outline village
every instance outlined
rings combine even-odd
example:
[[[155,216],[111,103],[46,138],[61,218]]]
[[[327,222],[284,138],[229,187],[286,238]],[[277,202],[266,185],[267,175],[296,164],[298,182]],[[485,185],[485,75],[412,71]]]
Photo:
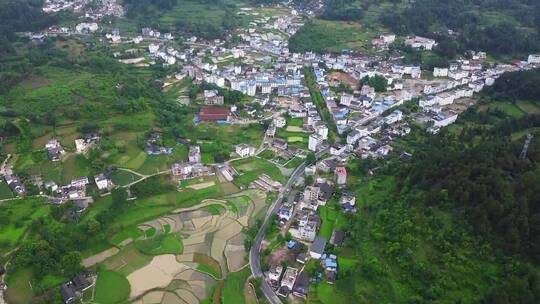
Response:
[[[384,33],[372,41],[373,48],[379,51],[369,55],[347,52],[340,54],[290,53],[287,40],[304,25],[304,16],[313,15],[313,8],[279,7],[288,13],[270,16],[261,14],[254,8],[244,7],[237,13],[252,17],[249,27],[237,30],[239,41],[231,46],[225,38],[208,41],[195,37],[181,37],[174,33],[165,33],[146,27],[134,36],[115,30],[105,31],[99,22],[105,16],[124,17],[122,6],[114,1],[102,1],[98,9],[87,8],[88,1],[65,1],[47,0],[43,11],[48,12],[71,10],[86,17],[73,28],[55,26],[39,33],[27,33],[31,39],[41,40],[49,36],[63,36],[92,35],[111,46],[118,61],[124,64],[143,67],[161,65],[175,70],[163,82],[163,89],[173,89],[186,78],[198,85],[211,85],[212,89],[203,89],[202,106],[195,119],[197,123],[242,124],[268,122],[260,148],[244,142],[235,146],[229,160],[210,164],[202,162],[200,145],[188,142],[188,158],[154,174],[170,174],[175,183],[208,176],[216,176],[231,183],[240,173],[231,165],[231,160],[253,157],[262,159],[264,151],[272,151],[271,161],[289,162],[299,157],[306,166],[290,192],[281,181],[262,173],[247,187],[269,193],[282,193],[285,199],[278,206],[279,233],[287,238],[286,242],[270,253],[264,274],[264,280],[279,297],[307,298],[310,283],[324,281],[332,285],[339,276],[339,256],[326,249],[342,246],[347,239],[347,231],[334,229],[329,238],[320,235],[322,221],[318,209],[333,199],[344,214],[357,212],[355,194],[347,187],[348,173],[347,165],[352,159],[384,158],[393,154],[395,141],[411,132],[412,124],[423,126],[431,134],[455,122],[459,115],[475,103],[475,96],[504,73],[540,67],[540,55],[531,55],[513,64],[501,64],[488,61],[488,53],[472,52],[446,66],[427,71],[418,66],[404,64],[401,56],[385,57],[382,53],[399,38],[393,33]],[[50,204],[62,205],[71,200],[80,214],[92,205],[94,199],[87,192],[94,191],[105,197],[115,186],[110,176],[113,171],[123,168],[113,168],[94,176],[80,176],[64,186],[32,175],[32,183]],[[100,141],[101,134],[89,133],[75,140],[76,152],[66,152],[57,138],[50,139],[43,148],[51,162],[59,162],[69,153],[86,154]],[[61,289],[65,303],[73,303],[95,278],[81,275],[62,285]],[[172,154],[173,148],[161,145],[159,133],[151,133],[144,141],[144,150],[148,157]],[[1,169],[5,182],[15,195],[22,197],[27,193],[23,181],[5,162]],[[220,90],[238,91],[261,107],[246,107],[241,111],[237,105],[226,104]],[[415,49],[431,50],[438,44],[434,39],[404,36],[404,44]],[[383,90],[369,85],[369,79],[382,78],[385,84]],[[318,272],[310,273],[305,267],[311,261],[316,261]],[[179,105],[196,102],[183,94],[178,99]],[[305,134],[304,138],[277,136],[281,133]],[[182,48],[175,47],[179,40],[188,47]],[[302,123],[290,125],[293,120]],[[323,155],[317,159],[315,153]]]

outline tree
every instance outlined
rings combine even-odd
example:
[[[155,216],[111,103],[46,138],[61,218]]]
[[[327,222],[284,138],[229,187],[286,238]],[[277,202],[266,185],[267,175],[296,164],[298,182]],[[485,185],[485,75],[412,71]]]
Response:
[[[309,152],[306,157],[306,164],[310,165],[316,162],[316,156],[314,152]]]
[[[114,189],[113,189],[111,193],[112,201],[112,209],[115,211],[119,211],[123,210],[126,206],[128,201],[127,202],[128,195],[126,189],[122,187],[118,187]]]
[[[360,80],[360,86],[367,85],[368,85],[374,88],[376,92],[386,92],[387,90],[388,83],[387,79],[383,76],[379,75],[376,75],[371,77],[367,76],[366,76]]]
[[[82,258],[81,253],[77,251],[73,251],[64,255],[61,260],[61,264],[63,269],[64,274],[68,277],[74,276],[76,274],[82,270],[83,268],[81,264]]]

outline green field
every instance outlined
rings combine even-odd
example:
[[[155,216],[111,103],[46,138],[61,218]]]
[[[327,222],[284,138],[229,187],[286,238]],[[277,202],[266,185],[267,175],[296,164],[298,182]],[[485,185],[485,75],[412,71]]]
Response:
[[[286,163],[285,167],[290,169],[298,167],[298,166],[304,162],[304,159],[301,158],[297,156],[294,157],[294,158],[290,160]]]
[[[330,240],[334,227],[336,221],[338,216],[339,210],[338,210],[332,206],[326,206],[321,206],[318,210],[322,223],[319,231],[319,235],[326,238],[328,242]]]
[[[45,204],[45,199],[41,198],[25,198],[23,199],[13,200],[0,203],[0,222],[3,222],[0,226],[0,248],[2,252],[8,251],[14,247],[18,241],[22,238],[32,221],[36,219],[44,216],[48,213],[49,205]]]
[[[518,101],[517,104],[518,107],[523,111],[528,114],[539,114],[540,112],[540,107],[537,102],[522,101]]]
[[[232,162],[232,164],[236,170],[241,174],[235,178],[234,183],[240,187],[246,188],[249,184],[255,180],[262,174],[266,174],[275,180],[283,183],[285,180],[285,178],[277,167],[268,161],[252,157],[250,158],[243,159]]]
[[[105,304],[112,303],[110,304],[122,302],[128,299],[130,291],[130,287],[129,283],[126,278],[122,275],[118,273],[112,271],[104,270],[99,270],[98,277],[95,288],[96,288],[95,295],[95,302]]]
[[[7,199],[15,197],[10,187],[4,182],[0,182],[0,199]]]
[[[265,159],[270,160],[276,156],[275,152],[274,152],[270,150],[264,150],[264,151],[258,154],[258,156]]]
[[[138,250],[145,254],[151,255],[174,254],[181,254],[183,250],[183,245],[178,235],[170,234],[162,234],[154,237],[150,239],[137,241],[136,246]]]
[[[112,182],[116,185],[121,186],[123,186],[133,182],[139,179],[140,177],[128,171],[117,169],[111,175]]]
[[[306,142],[306,139],[302,137],[298,136],[290,136],[292,137],[287,137],[287,142],[290,143]]]
[[[241,304],[245,303],[244,292],[244,285],[247,279],[251,274],[250,268],[245,268],[242,270],[237,272],[229,273],[226,278],[224,284],[222,292],[222,304]]]
[[[514,104],[507,102],[491,102],[487,104],[488,109],[493,110],[501,111],[508,115],[512,117],[519,117],[524,115],[525,113],[521,108]]]
[[[154,219],[175,209],[189,207],[195,205],[208,198],[217,198],[223,196],[223,191],[219,184],[200,190],[195,190],[187,188],[179,192],[173,191],[148,197],[137,199],[134,206],[132,206],[116,218],[115,222],[111,224],[109,236],[112,243],[118,244],[128,238],[135,239],[144,235],[136,226],[141,223],[148,220]],[[90,211],[89,217],[95,216],[99,210],[106,210],[110,205],[110,200],[105,197],[95,202],[93,207]]]
[[[30,286],[30,282],[32,278],[32,274],[31,270],[25,269],[21,269],[14,273],[10,274],[7,278],[7,283],[10,287],[5,295],[6,299],[9,303],[20,304],[26,304],[31,302],[33,296],[33,292]]]
[[[287,121],[287,126],[289,126],[302,127],[304,123],[304,119],[302,118],[288,118]]]
[[[306,23],[296,34],[292,36],[289,42],[291,51],[296,52],[301,52],[312,51],[317,53],[336,52],[340,52],[345,49],[350,50],[357,50],[368,51],[371,40],[375,35],[359,23],[353,22],[330,21],[319,19],[314,19]]]
[[[214,267],[204,264],[200,264],[197,266],[197,270],[208,274],[215,278],[219,279],[221,276],[220,271]]]

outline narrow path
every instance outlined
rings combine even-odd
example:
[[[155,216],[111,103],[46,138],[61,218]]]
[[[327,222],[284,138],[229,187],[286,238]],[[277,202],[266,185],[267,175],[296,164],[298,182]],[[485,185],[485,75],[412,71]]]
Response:
[[[145,177],[146,175],[140,173],[128,168],[118,167],[117,170],[120,170],[125,171],[131,173],[140,177]]]
[[[117,168],[128,172],[130,172],[139,176],[140,176],[140,179],[137,180],[123,186],[121,187],[126,188],[128,188],[135,184],[136,184],[143,181],[147,179],[155,176],[167,174],[171,173],[171,171],[170,169],[162,171],[160,171],[156,173],[148,175],[144,175],[130,169],[121,168]]]

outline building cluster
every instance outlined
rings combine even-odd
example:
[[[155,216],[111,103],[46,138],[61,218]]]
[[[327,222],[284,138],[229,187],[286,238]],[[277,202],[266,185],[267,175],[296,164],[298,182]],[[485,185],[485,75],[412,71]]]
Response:
[[[83,273],[79,273],[69,281],[62,284],[60,288],[60,292],[63,300],[65,304],[77,303],[81,301],[84,292],[89,289],[95,285],[96,278],[94,275]]]
[[[49,160],[53,161],[54,162],[60,161],[61,157],[65,152],[65,151],[62,146],[58,139],[53,138],[46,143],[45,148],[46,149]]]
[[[196,84],[211,84],[215,89],[203,90],[201,108],[194,122],[245,123],[247,118],[240,117],[235,105],[226,105],[223,89],[242,92],[269,115],[263,118],[271,121],[266,131],[264,145],[282,159],[292,159],[303,152],[288,140],[279,136],[291,118],[302,119],[301,132],[308,133],[307,150],[314,152],[328,151],[329,156],[305,168],[305,180],[312,175],[314,182],[304,186],[293,198],[280,205],[277,213],[282,231],[290,233],[292,239],[287,244],[288,265],[274,264],[265,276],[278,295],[285,297],[291,295],[306,298],[311,282],[317,282],[324,276],[327,282],[335,283],[339,268],[336,255],[328,252],[326,245],[341,246],[346,238],[345,231],[334,230],[329,239],[321,236],[320,206],[325,206],[333,197],[343,213],[357,213],[356,196],[346,189],[348,175],[346,164],[351,157],[370,158],[385,157],[393,151],[392,143],[399,137],[410,133],[412,121],[426,125],[428,131],[434,133],[455,122],[458,116],[472,101],[473,94],[494,83],[503,73],[540,66],[540,55],[531,54],[526,60],[510,64],[488,64],[484,52],[472,52],[469,57],[424,72],[419,65],[405,64],[400,56],[365,55],[352,53],[333,54],[293,53],[289,51],[288,39],[302,27],[305,15],[311,15],[323,7],[322,1],[310,1],[289,9],[289,13],[271,17],[260,14],[250,8],[242,8],[237,14],[254,16],[248,27],[237,31],[238,42],[233,45],[223,39],[205,41],[195,37],[179,37],[146,27],[133,37],[121,36],[118,28],[103,34],[98,23],[105,16],[123,17],[125,11],[116,0],[46,0],[43,9],[47,13],[71,11],[85,18],[73,28],[54,26],[42,33],[29,34],[31,38],[41,39],[49,35],[104,35],[105,40],[113,44],[131,44],[116,51],[114,56],[123,64],[168,66],[175,73],[166,80],[173,82],[188,78]],[[228,163],[210,167],[202,163],[200,145],[190,145],[187,161],[173,164],[170,172],[175,182],[211,175],[218,173],[229,182],[238,174]],[[94,200],[86,194],[90,183],[89,177],[76,178],[64,187],[37,177],[31,180],[39,188],[48,191],[50,203],[61,204],[72,200],[79,209],[86,209]],[[62,285],[61,291],[65,304],[79,301],[83,291],[93,284],[88,276],[81,275]],[[164,146],[160,133],[152,132],[143,144],[147,155],[171,155],[174,149]],[[267,192],[282,191],[283,184],[262,173],[250,186]],[[438,45],[436,40],[415,36],[404,38],[405,45],[415,49],[432,50]],[[99,142],[98,134],[90,134],[75,141],[76,153],[85,153]],[[59,161],[65,152],[58,139],[51,139],[45,146],[50,161]],[[27,192],[24,184],[17,175],[5,174],[3,179],[16,195],[23,196]],[[396,41],[396,34],[386,33],[372,40],[372,46],[385,50]],[[315,103],[306,83],[306,70],[313,73],[316,87],[321,93],[323,104]],[[98,191],[109,191],[114,185],[106,172],[92,178]],[[246,144],[235,145],[234,153],[242,159],[257,154],[257,148]],[[311,259],[320,264],[321,272],[313,277],[305,271],[305,263]],[[368,81],[375,76],[385,79],[386,87],[382,90]],[[333,144],[329,137],[334,130],[343,137],[345,142]],[[254,119],[257,110],[247,106],[245,111]],[[177,42],[181,39],[186,47],[179,48]],[[346,84],[346,91],[339,88]]]
[[[82,138],[75,139],[75,143],[76,153],[80,154],[84,154],[88,152],[91,149],[96,146],[100,139],[100,136],[96,133],[87,133],[89,134],[85,134]]]
[[[25,193],[26,195],[26,188],[20,177],[16,175],[4,175],[4,180],[9,187],[15,195],[20,196],[24,196]]]
[[[207,176],[215,174],[215,170],[211,167],[202,164],[201,160],[201,153],[200,146],[189,146],[188,162],[174,163],[171,168],[172,177],[175,182],[200,177]]]
[[[63,11],[69,11],[83,18],[93,20],[95,21],[100,20],[104,17],[108,16],[117,17],[122,17],[125,15],[125,11],[122,5],[116,0],[99,0],[95,1],[91,0],[46,0],[43,4],[42,10],[46,13],[55,13]]]
[[[162,141],[161,134],[157,132],[151,132],[148,137],[145,143],[145,152],[149,155],[169,155],[173,153],[173,148],[163,146]]]
[[[38,182],[34,182],[34,184],[43,194],[43,190],[48,195],[49,203],[57,205],[63,204],[71,200],[80,212],[89,207],[94,201],[92,196],[88,195],[87,191],[90,186],[95,187],[100,192],[106,192],[111,190],[114,186],[114,184],[108,173],[101,173],[94,176],[92,179],[94,183],[91,183],[91,179],[86,176],[79,177],[74,179],[68,184],[61,186],[54,181]]]
[[[338,272],[337,256],[326,252],[328,243],[334,246],[342,246],[346,236],[344,231],[335,229],[329,239],[319,235],[322,222],[319,213],[319,207],[324,206],[335,196],[337,187],[345,187],[346,181],[346,168],[341,166],[337,160],[331,157],[306,168],[305,175],[318,175],[313,184],[305,186],[303,191],[298,192],[292,198],[281,205],[277,212],[278,219],[282,228],[282,233],[289,233],[292,238],[287,244],[287,266],[285,267],[281,264],[270,265],[270,269],[266,277],[269,284],[279,296],[286,297],[292,295],[303,298],[307,297],[310,283],[319,281],[324,277],[328,283],[333,284],[337,278]],[[347,191],[340,191],[342,193],[339,199],[343,212],[356,212],[355,205],[355,197]],[[313,276],[305,271],[305,263],[311,259],[320,264],[321,272]],[[335,176],[330,180],[324,177],[332,172]]]

